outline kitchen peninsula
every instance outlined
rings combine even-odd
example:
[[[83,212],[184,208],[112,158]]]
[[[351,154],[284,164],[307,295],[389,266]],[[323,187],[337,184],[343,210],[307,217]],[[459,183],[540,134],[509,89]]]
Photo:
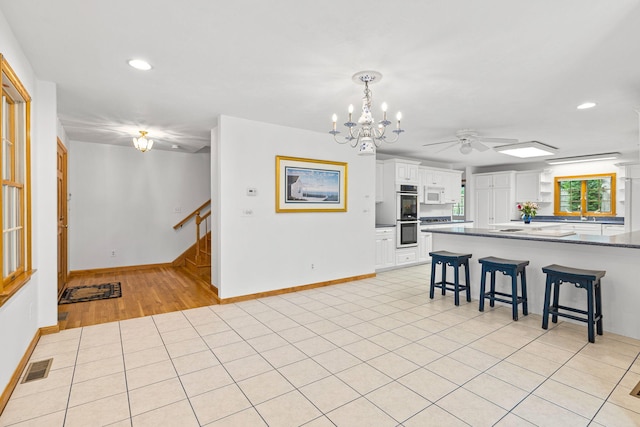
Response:
[[[451,227],[447,228],[429,230],[432,235],[433,250],[445,250],[456,252],[472,253],[473,257],[470,263],[472,297],[477,300],[479,293],[479,288],[481,269],[477,259],[488,256],[531,261],[526,271],[528,285],[529,313],[542,314],[544,296],[545,276],[542,272],[542,267],[551,264],[559,264],[577,268],[607,270],[602,282],[604,331],[640,339],[640,323],[638,319],[638,306],[640,302],[640,286],[638,280],[640,253],[640,231],[609,236],[602,236],[579,234],[549,236],[543,234],[537,235],[530,230],[506,231],[503,227],[491,228],[473,228]],[[562,294],[563,305],[581,308],[586,306],[586,291],[570,286],[563,286]],[[507,289],[507,276],[497,275],[498,288]]]

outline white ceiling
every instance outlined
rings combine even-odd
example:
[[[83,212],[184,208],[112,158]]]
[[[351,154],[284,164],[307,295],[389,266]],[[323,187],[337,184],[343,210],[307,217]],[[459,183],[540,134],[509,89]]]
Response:
[[[640,105],[640,0],[407,0],[396,2],[376,0],[324,1],[281,0],[185,1],[157,0],[0,0],[0,7],[40,79],[57,83],[59,116],[70,140],[127,145],[140,129],[148,130],[160,150],[176,143],[189,152],[209,146],[210,130],[222,114],[322,132],[331,130],[330,116],[336,112],[344,122],[347,104],[359,105],[363,88],[350,81],[354,72],[372,69],[385,75],[381,82],[372,86],[375,115],[382,100],[388,103],[392,116],[400,108],[406,132],[397,144],[381,147],[378,152],[454,164],[480,166],[510,163],[517,159],[491,151],[462,155],[454,148],[436,153],[442,146],[426,147],[422,144],[452,139],[457,130],[470,128],[487,137],[514,138],[523,141],[537,140],[559,148],[558,157],[616,151],[638,158],[638,109]],[[146,73],[127,66],[130,58],[144,58],[155,67]],[[587,99],[599,103],[595,109],[579,111],[575,107]]]

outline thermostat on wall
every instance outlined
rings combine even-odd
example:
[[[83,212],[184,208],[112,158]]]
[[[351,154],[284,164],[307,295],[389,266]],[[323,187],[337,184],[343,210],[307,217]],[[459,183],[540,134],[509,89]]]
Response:
[[[257,196],[257,188],[249,187],[247,189],[247,195],[250,196]]]

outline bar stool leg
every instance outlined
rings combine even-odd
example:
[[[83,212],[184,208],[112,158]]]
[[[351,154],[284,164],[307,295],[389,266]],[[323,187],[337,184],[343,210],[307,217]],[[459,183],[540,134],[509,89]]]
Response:
[[[490,293],[491,298],[490,301],[490,307],[494,307],[495,305],[495,288],[496,274],[495,270],[492,270],[491,273]]]
[[[459,265],[457,261],[453,263],[454,273],[454,302],[456,306],[459,306]]]
[[[588,341],[595,344],[594,323],[595,323],[594,318],[594,292],[592,282],[587,285],[588,298],[587,296],[587,313],[588,335]]]
[[[518,321],[518,305],[517,300],[518,296],[517,291],[517,272],[513,272],[511,276],[512,280],[512,317],[514,321]]]
[[[483,264],[481,276],[480,291],[479,311],[482,312],[484,311],[485,298],[486,272],[485,268]]]
[[[466,298],[467,302],[471,302],[470,282],[469,265],[468,260],[464,262],[465,272],[465,278],[466,294]]]
[[[597,328],[597,335],[603,335],[602,307],[601,288],[601,284],[599,279],[595,284],[595,303],[596,307],[595,308],[596,312],[595,313],[598,320],[596,324]]]
[[[547,275],[545,289],[545,296],[543,312],[542,327],[544,330],[548,329],[549,306],[550,302],[551,290],[551,279],[550,275]]]
[[[431,275],[430,292],[429,296],[431,300],[432,299],[434,298],[435,284],[435,276],[437,265],[437,261],[432,260],[431,271]]]
[[[521,272],[521,279],[522,297],[523,311],[523,315],[528,315],[528,299],[527,295],[526,278],[526,271],[524,268]]]
[[[444,296],[446,293],[446,270],[447,262],[443,261],[442,264],[442,281],[441,294]]]
[[[552,314],[552,321],[553,323],[557,323],[558,319],[558,317],[556,313],[558,312],[559,301],[560,287],[560,281],[558,278],[554,284],[553,306],[555,313]]]

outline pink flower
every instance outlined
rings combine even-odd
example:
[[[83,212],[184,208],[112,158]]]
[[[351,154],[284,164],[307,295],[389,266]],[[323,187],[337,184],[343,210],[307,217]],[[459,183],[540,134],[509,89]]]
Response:
[[[522,205],[521,204],[517,204],[517,208],[518,210],[522,210]]]

